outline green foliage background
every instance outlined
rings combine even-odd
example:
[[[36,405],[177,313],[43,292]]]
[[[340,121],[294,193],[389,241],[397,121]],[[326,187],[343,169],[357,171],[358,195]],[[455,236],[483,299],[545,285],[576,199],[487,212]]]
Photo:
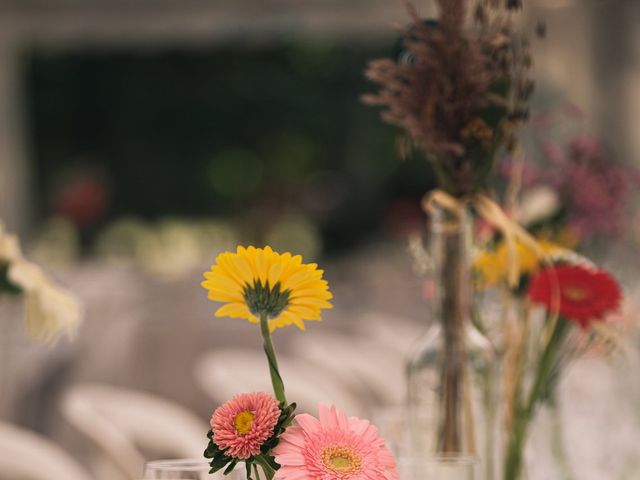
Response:
[[[419,198],[431,185],[431,172],[423,159],[399,161],[394,150],[395,130],[379,121],[378,112],[359,103],[359,95],[374,88],[361,75],[369,59],[388,54],[388,46],[288,40],[258,47],[250,44],[188,50],[74,50],[34,50],[25,56],[32,161],[36,173],[37,209],[41,218],[50,214],[51,194],[72,173],[89,167],[105,173],[112,192],[109,211],[102,224],[125,214],[153,218],[165,215],[243,218],[249,212],[258,217],[289,209],[301,212],[318,225],[329,249],[350,245],[380,228],[383,209],[395,197]]]

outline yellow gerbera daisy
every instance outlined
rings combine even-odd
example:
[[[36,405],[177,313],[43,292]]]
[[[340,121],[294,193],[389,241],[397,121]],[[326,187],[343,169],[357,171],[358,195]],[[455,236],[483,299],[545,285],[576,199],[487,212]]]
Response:
[[[227,252],[219,254],[210,271],[204,273],[205,280],[201,284],[208,292],[208,299],[226,304],[216,311],[215,315],[219,317],[244,318],[253,323],[258,323],[261,315],[267,316],[270,331],[293,324],[304,331],[304,320],[321,320],[320,313],[323,308],[333,308],[329,301],[333,297],[328,288],[328,283],[322,279],[323,271],[317,268],[317,264],[304,264],[300,255],[294,256],[290,253],[279,254],[267,246],[263,249],[250,246],[246,248],[239,246],[236,253]]]
[[[473,264],[474,269],[477,273],[479,278],[480,286],[490,287],[498,284],[507,278],[510,263],[510,258],[508,249],[505,243],[501,243],[495,251],[483,251],[478,254]],[[518,241],[516,244],[516,253],[518,257],[520,276],[529,275],[538,269],[541,260],[538,255],[530,246]],[[542,240],[537,244],[545,254],[554,255],[564,251],[562,247],[554,243]]]

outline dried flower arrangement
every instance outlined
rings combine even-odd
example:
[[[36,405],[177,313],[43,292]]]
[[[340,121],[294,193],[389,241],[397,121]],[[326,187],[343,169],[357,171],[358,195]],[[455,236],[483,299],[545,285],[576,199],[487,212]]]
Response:
[[[497,152],[502,148],[513,150],[516,144],[515,131],[528,115],[528,100],[533,90],[533,83],[529,77],[531,57],[528,39],[515,34],[510,18],[517,5],[485,0],[476,3],[469,23],[466,0],[438,0],[441,14],[438,20],[422,20],[413,5],[408,5],[412,21],[410,26],[402,31],[402,46],[397,58],[378,59],[371,62],[366,72],[366,77],[381,87],[378,93],[363,95],[365,104],[384,107],[382,119],[402,128],[405,134],[398,143],[402,154],[406,154],[413,147],[421,148],[431,162],[437,175],[440,188],[457,197],[486,189],[486,181],[493,168]]]

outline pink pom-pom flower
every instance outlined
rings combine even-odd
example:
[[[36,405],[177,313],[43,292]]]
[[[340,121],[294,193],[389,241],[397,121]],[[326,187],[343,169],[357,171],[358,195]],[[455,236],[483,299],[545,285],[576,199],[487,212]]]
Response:
[[[257,392],[239,394],[216,409],[213,413],[210,423],[213,435],[212,440],[227,456],[240,460],[244,460],[261,453],[261,447],[273,434],[281,412],[278,401],[267,393]]]

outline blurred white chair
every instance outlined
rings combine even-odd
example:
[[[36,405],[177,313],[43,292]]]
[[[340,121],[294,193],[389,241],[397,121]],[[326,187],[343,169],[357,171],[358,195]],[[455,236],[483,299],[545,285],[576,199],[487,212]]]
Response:
[[[105,385],[93,384],[81,384],[70,388],[63,396],[61,406],[63,414],[67,421],[89,438],[118,469],[125,478],[140,478],[145,460],[143,452],[158,457],[173,457],[180,458],[201,457],[207,443],[206,434],[209,428],[205,422],[184,408],[169,401],[149,394]]]
[[[58,479],[71,480],[90,480],[89,476],[77,463],[72,457],[59,447],[41,435],[4,423],[0,423],[0,478],[13,479],[46,480]]]
[[[402,356],[406,356],[414,344],[428,329],[427,322],[421,323],[404,317],[371,311],[358,316],[357,321],[357,331],[363,335],[379,342],[384,343],[387,349],[392,349]]]
[[[266,358],[262,352],[248,349],[219,349],[204,355],[197,363],[194,373],[197,382],[206,393],[219,404],[224,402],[239,393],[258,391],[271,392],[272,388]],[[350,415],[361,415],[364,411],[363,405],[341,380],[327,371],[323,364],[314,365],[302,359],[278,355],[278,361],[288,400],[297,403],[299,412],[317,413],[318,403],[334,404]]]
[[[400,405],[404,398],[406,386],[404,371],[404,359],[403,355],[383,341],[360,336],[348,336],[332,333],[317,333],[312,337],[303,337],[293,345],[294,353],[298,356],[312,362],[323,365],[332,371],[332,377],[357,385],[374,395],[367,407],[371,408],[376,405]]]

